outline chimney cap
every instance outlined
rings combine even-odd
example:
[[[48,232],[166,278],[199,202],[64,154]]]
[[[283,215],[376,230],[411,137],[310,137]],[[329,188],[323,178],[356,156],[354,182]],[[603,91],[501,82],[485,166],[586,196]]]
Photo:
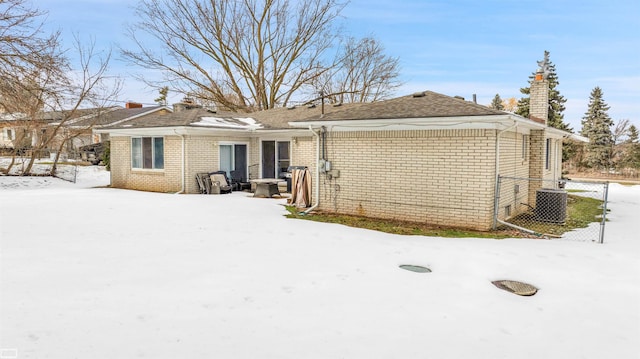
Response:
[[[143,104],[136,102],[131,101],[127,101],[125,105],[125,107],[126,109],[141,108],[143,107]]]

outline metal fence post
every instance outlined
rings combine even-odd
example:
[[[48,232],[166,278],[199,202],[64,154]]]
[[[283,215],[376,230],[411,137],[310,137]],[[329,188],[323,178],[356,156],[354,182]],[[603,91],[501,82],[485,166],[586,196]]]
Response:
[[[605,182],[604,185],[604,193],[603,208],[603,212],[602,219],[600,227],[599,242],[601,244],[603,244],[604,240],[604,233],[606,220],[607,208],[608,196],[608,192],[609,182]]]

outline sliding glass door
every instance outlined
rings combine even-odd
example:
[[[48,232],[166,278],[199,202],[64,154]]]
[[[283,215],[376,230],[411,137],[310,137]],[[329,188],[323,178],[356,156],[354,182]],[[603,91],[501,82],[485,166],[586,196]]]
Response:
[[[241,178],[245,180],[248,178],[247,173],[247,145],[245,144],[229,143],[231,144],[220,144],[219,149],[220,158],[219,169],[227,172],[228,177],[232,177],[231,171],[235,171],[236,175],[234,178]]]
[[[262,141],[262,178],[283,178],[290,164],[290,146],[289,141]]]

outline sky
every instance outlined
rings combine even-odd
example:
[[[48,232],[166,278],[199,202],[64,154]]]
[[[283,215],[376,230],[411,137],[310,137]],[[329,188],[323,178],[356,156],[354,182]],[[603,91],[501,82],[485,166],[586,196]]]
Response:
[[[478,103],[488,105],[497,93],[504,99],[521,97],[520,88],[528,86],[528,78],[537,68],[536,61],[542,60],[545,49],[550,52],[550,60],[555,65],[559,83],[558,90],[567,100],[563,120],[578,132],[581,128],[581,120],[587,110],[591,91],[597,86],[602,89],[605,101],[610,107],[608,114],[616,122],[625,119],[640,127],[640,3],[636,0],[518,0],[489,0],[485,1],[463,0],[407,0],[399,1],[377,0],[353,0],[343,9],[341,22],[343,34],[357,37],[372,36],[381,41],[388,55],[399,58],[402,85],[394,95],[401,96],[418,91],[429,90],[470,100],[476,95]],[[132,75],[144,71],[120,61],[117,51],[118,46],[130,48],[131,42],[124,33],[124,26],[137,22],[133,9],[135,2],[127,0],[43,0],[33,2],[39,8],[48,12],[48,26],[61,30],[69,48],[73,34],[79,34],[82,40],[94,39],[98,49],[114,48],[114,59],[110,73],[126,78],[120,100],[153,104],[159,93],[132,79]],[[182,97],[175,94],[168,99],[176,101]]]
[[[0,176],[0,357],[21,359],[116,358],[232,358],[236,359],[417,358],[567,359],[636,358],[640,350],[640,243],[637,239],[640,187],[610,183],[604,244],[585,240],[445,238],[391,234],[340,225],[285,218],[285,199],[254,198],[248,191],[221,195],[179,195],[107,188],[110,174],[101,166],[80,166],[76,184],[51,177]],[[540,289],[531,297],[518,296],[493,286],[496,280],[519,280]],[[398,268],[404,264],[428,267],[432,273],[415,273]],[[74,166],[59,165],[59,170],[65,173]],[[34,167],[39,172],[49,167],[45,164]],[[0,159],[0,166],[6,166],[9,159]]]

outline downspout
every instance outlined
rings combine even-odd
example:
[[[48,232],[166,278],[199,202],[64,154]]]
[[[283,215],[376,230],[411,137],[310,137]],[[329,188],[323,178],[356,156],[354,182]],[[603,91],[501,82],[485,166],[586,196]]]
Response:
[[[495,173],[494,196],[494,204],[493,227],[494,231],[497,227],[497,221],[499,206],[499,186],[498,186],[500,171],[500,136],[504,133],[512,129],[517,127],[517,123],[514,119],[514,124],[497,133],[496,137],[495,152],[496,150],[495,159]]]
[[[181,190],[175,194],[184,194],[185,192],[185,184],[186,186],[185,179],[185,138],[183,134],[179,134],[175,129],[174,132],[176,135],[180,136],[181,140]]]
[[[313,130],[310,124],[309,129],[313,134],[316,138],[317,141],[316,146],[316,163],[315,170],[316,168],[315,178],[314,199],[315,203],[311,207],[304,211],[299,214],[303,215],[307,215],[312,211],[319,206],[319,201],[320,195],[319,191],[320,187],[319,185],[320,171],[319,167],[320,155],[320,136]]]
[[[501,224],[518,230],[521,231],[534,235],[538,237],[544,237],[549,236],[551,235],[536,232],[519,226],[500,220],[495,217],[494,217],[497,222]]]

